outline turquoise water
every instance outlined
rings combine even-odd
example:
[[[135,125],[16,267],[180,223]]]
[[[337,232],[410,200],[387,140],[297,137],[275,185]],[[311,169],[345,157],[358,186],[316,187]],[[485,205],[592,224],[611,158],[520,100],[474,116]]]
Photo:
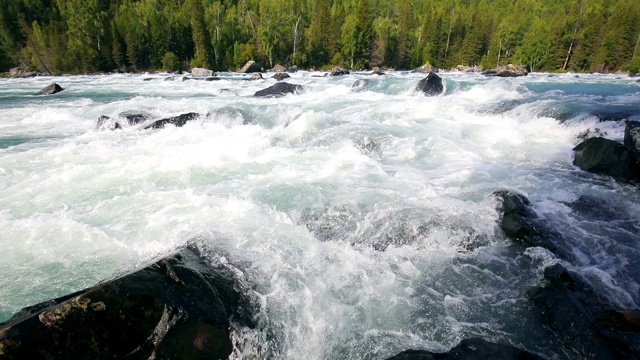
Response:
[[[638,243],[638,195],[635,187],[579,171],[570,163],[578,135],[596,127],[613,139],[622,140],[624,122],[598,120],[605,117],[640,120],[640,87],[633,79],[606,75],[534,74],[525,78],[503,79],[453,73],[444,74],[447,95],[428,99],[412,90],[421,75],[395,72],[379,78],[360,73],[334,79],[300,71],[287,81],[306,86],[303,94],[276,99],[255,99],[252,93],[273,84],[274,80],[242,81],[239,74],[222,74],[222,81],[163,81],[168,75],[115,75],[0,80],[0,249],[0,322],[24,306],[87,287],[196,239],[213,249],[212,261],[230,263],[241,272],[262,304],[261,314],[268,328],[251,332],[236,329],[236,336],[248,347],[235,350],[251,359],[269,353],[276,358],[379,359],[409,348],[444,350],[471,336],[506,342],[552,357],[572,358],[540,321],[527,298],[527,291],[541,284],[543,268],[560,260],[544,249],[515,246],[499,232],[493,190],[519,190],[531,199],[538,214],[565,233],[578,261],[572,266],[623,307],[638,307],[640,296],[636,272]],[[195,111],[205,116],[180,128],[141,130],[134,126],[115,131],[96,130],[96,120],[102,115],[113,117],[128,110],[145,111],[159,118]],[[593,194],[616,204],[628,213],[628,225],[623,231],[607,224],[595,224],[575,215],[566,204],[585,194]],[[67,90],[45,98],[32,95],[54,80]],[[350,88],[356,79],[371,79],[363,90]]]

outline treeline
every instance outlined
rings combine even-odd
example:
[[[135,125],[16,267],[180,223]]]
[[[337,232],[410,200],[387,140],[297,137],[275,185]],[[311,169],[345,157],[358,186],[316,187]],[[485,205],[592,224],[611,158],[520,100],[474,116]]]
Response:
[[[0,71],[19,65],[33,67],[51,73],[187,69],[196,66],[219,70],[234,70],[252,58],[268,69],[276,64],[318,68],[332,64],[361,70],[375,66],[409,70],[428,62],[440,68],[451,68],[457,65],[480,66],[493,69],[498,64],[515,63],[527,65],[532,71],[550,71],[561,70],[610,72],[640,66],[640,0],[283,0],[0,0]]]

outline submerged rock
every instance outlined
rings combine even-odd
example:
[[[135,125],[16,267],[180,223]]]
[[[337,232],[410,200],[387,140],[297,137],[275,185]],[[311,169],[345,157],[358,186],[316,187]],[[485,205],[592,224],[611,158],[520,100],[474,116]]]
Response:
[[[372,69],[371,75],[377,75],[382,76],[380,75],[385,75],[385,73],[378,67],[376,67]]]
[[[337,66],[333,68],[330,73],[330,76],[341,76],[350,74],[350,72],[342,67]]]
[[[3,359],[169,359],[225,359],[231,354],[232,346],[229,329],[232,321],[248,327],[255,326],[251,311],[251,302],[237,290],[230,272],[222,268],[215,269],[202,260],[197,250],[187,248],[139,270],[79,292],[23,309],[5,323],[0,324],[0,354]]]
[[[277,81],[281,81],[285,79],[290,78],[290,75],[286,73],[282,72],[279,72],[274,75],[271,77]]]
[[[252,60],[249,60],[243,67],[238,70],[238,72],[243,73],[255,73],[262,72],[262,69],[259,64]]]
[[[471,360],[490,359],[513,360],[543,360],[540,356],[512,346],[494,343],[478,338],[464,339],[455,347],[446,353],[435,353],[425,350],[408,350],[387,359],[389,360]]]
[[[359,90],[362,89],[367,86],[370,82],[368,79],[358,79],[360,80],[356,80],[352,85],[351,88]]]
[[[38,94],[39,95],[49,95],[58,93],[64,91],[64,90],[61,86],[56,83],[52,83],[46,87],[41,90]]]
[[[284,96],[288,94],[295,94],[301,91],[303,88],[301,85],[291,84],[284,82],[279,82],[274,85],[262,90],[258,91],[253,95],[256,97],[280,97]]]
[[[531,300],[540,311],[544,320],[569,349],[575,352],[576,358],[587,359],[636,359],[640,349],[640,335],[626,332],[615,331],[616,326],[612,323],[624,328],[627,320],[623,315],[622,319],[611,316],[610,304],[596,293],[592,287],[578,275],[568,270],[559,263],[545,269],[546,285],[533,291],[531,295]]]
[[[424,93],[428,96],[436,96],[442,94],[444,91],[444,87],[442,79],[436,73],[430,72],[427,77],[419,81],[416,88]]]
[[[640,121],[627,121],[624,132],[624,145],[636,155],[640,154]]]
[[[250,76],[248,80],[254,81],[255,80],[262,80],[263,78],[261,73],[255,73]]]
[[[109,117],[104,115],[99,118],[95,129],[106,130],[112,130],[121,129],[125,127],[130,126],[137,125],[147,121],[153,117],[150,113],[142,111],[126,111],[119,114],[117,118],[113,119]]]
[[[599,174],[608,175],[621,180],[631,180],[638,177],[638,171],[633,165],[633,155],[629,149],[618,142],[600,137],[588,139],[578,145],[573,149],[575,153],[573,164],[586,171]]]
[[[188,122],[196,119],[200,117],[200,114],[196,113],[188,113],[177,116],[158,120],[157,120],[150,124],[143,127],[142,129],[159,129],[163,128],[167,125],[173,125],[177,127],[182,127]]]

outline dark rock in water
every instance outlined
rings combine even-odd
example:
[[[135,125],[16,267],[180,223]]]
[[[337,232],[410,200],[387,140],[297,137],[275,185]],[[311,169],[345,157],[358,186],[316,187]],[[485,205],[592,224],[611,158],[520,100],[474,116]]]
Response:
[[[442,94],[444,90],[443,82],[441,78],[436,74],[431,71],[427,76],[427,77],[419,81],[417,85],[417,90],[420,90],[428,96],[436,96]]]
[[[38,94],[39,95],[49,95],[58,93],[64,91],[64,90],[61,86],[56,83],[52,83],[46,87],[41,90]]]
[[[378,67],[376,67],[372,69],[371,75],[377,75],[382,76],[380,75],[385,75],[385,73]]]
[[[225,359],[231,354],[232,348],[229,328],[232,321],[243,326],[254,327],[251,301],[237,291],[230,271],[223,268],[215,269],[201,259],[197,251],[189,248],[180,251],[142,269],[88,289],[24,309],[5,323],[0,324],[0,356],[4,359],[180,359]]]
[[[250,81],[257,80],[262,80],[263,78],[262,74],[260,73],[255,73],[250,76],[248,80],[252,80]]]
[[[608,221],[629,219],[629,215],[624,208],[616,206],[607,202],[606,200],[590,195],[581,195],[574,201],[565,203],[572,211],[589,220],[596,221]]]
[[[333,68],[330,73],[330,76],[341,76],[350,74],[350,72],[342,67],[337,66]]]
[[[611,322],[617,323],[616,319],[608,316],[610,306],[604,298],[599,297],[590,285],[578,275],[570,271],[561,265],[557,264],[545,269],[545,279],[549,282],[545,286],[534,290],[531,294],[531,299],[535,306],[540,310],[545,321],[569,349],[575,352],[576,358],[587,359],[636,359],[640,349],[640,335],[612,330],[612,326],[602,326],[607,322],[603,318],[607,319]]]
[[[150,81],[154,80],[154,78],[144,78],[143,81]]]
[[[607,139],[600,137],[588,139],[578,145],[574,148],[575,154],[573,164],[588,172],[612,176],[615,178],[623,180],[631,180],[638,177],[638,173],[633,164],[633,160],[631,151],[621,144],[612,140]]]
[[[214,77],[208,77],[203,80],[207,81],[215,81],[222,80],[218,77],[212,76]]]
[[[539,231],[536,228],[534,222],[537,217],[530,207],[530,201],[523,195],[508,191],[497,191],[493,195],[501,201],[498,209],[502,215],[500,222],[500,226],[508,237],[514,240],[523,241],[531,243],[533,238],[539,235]]]
[[[298,67],[295,65],[287,69],[287,72],[291,73],[295,73],[298,72]]]
[[[635,154],[640,154],[640,121],[628,121],[626,124],[624,134],[624,145]]]
[[[239,68],[238,72],[243,73],[255,73],[262,72],[262,69],[259,64],[252,60],[249,60],[240,70]]]
[[[156,121],[142,128],[144,129],[161,129],[168,125],[173,125],[177,127],[181,127],[185,125],[189,121],[197,119],[201,115],[197,113],[187,113],[178,116],[162,119]]]
[[[137,125],[146,121],[152,118],[152,114],[142,111],[127,111],[120,113],[116,119],[112,119],[109,117],[104,115],[99,118],[95,129],[106,130],[112,130],[121,129],[125,127],[130,126]]]
[[[259,91],[254,94],[255,97],[280,97],[284,96],[288,94],[295,94],[301,91],[304,88],[300,85],[291,84],[284,82],[279,82],[274,85],[267,88]]]
[[[640,79],[636,81],[636,83],[640,83]]]
[[[129,125],[136,125],[144,122],[152,118],[154,116],[153,115],[147,112],[141,111],[124,111],[126,112],[121,112],[118,116],[122,118],[126,119]]]
[[[290,78],[290,75],[286,73],[282,72],[279,72],[272,76],[272,78],[278,81],[281,81],[285,79]]]
[[[353,83],[351,87],[354,89],[361,89],[367,86],[370,82],[368,79],[359,79]]]
[[[435,353],[424,350],[408,350],[387,359],[389,360],[486,360],[490,359],[511,360],[543,360],[540,356],[512,346],[494,343],[478,338],[464,339],[455,347],[446,353]]]
[[[494,69],[491,69],[483,71],[482,70],[481,74],[487,76],[496,76],[497,72],[498,71]]]

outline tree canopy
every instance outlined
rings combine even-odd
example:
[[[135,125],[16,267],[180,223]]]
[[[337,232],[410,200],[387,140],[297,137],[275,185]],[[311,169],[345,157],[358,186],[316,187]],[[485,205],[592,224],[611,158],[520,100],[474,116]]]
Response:
[[[189,69],[193,65],[219,70],[234,70],[252,58],[267,68],[277,64],[319,68],[333,64],[359,70],[376,66],[410,70],[427,62],[441,68],[452,68],[458,65],[493,67],[499,64],[514,63],[524,64],[534,71],[554,71],[558,70],[610,72],[636,68],[640,60],[640,3],[636,0],[379,0],[0,0],[0,71],[19,65],[30,66],[55,74],[79,72]]]

